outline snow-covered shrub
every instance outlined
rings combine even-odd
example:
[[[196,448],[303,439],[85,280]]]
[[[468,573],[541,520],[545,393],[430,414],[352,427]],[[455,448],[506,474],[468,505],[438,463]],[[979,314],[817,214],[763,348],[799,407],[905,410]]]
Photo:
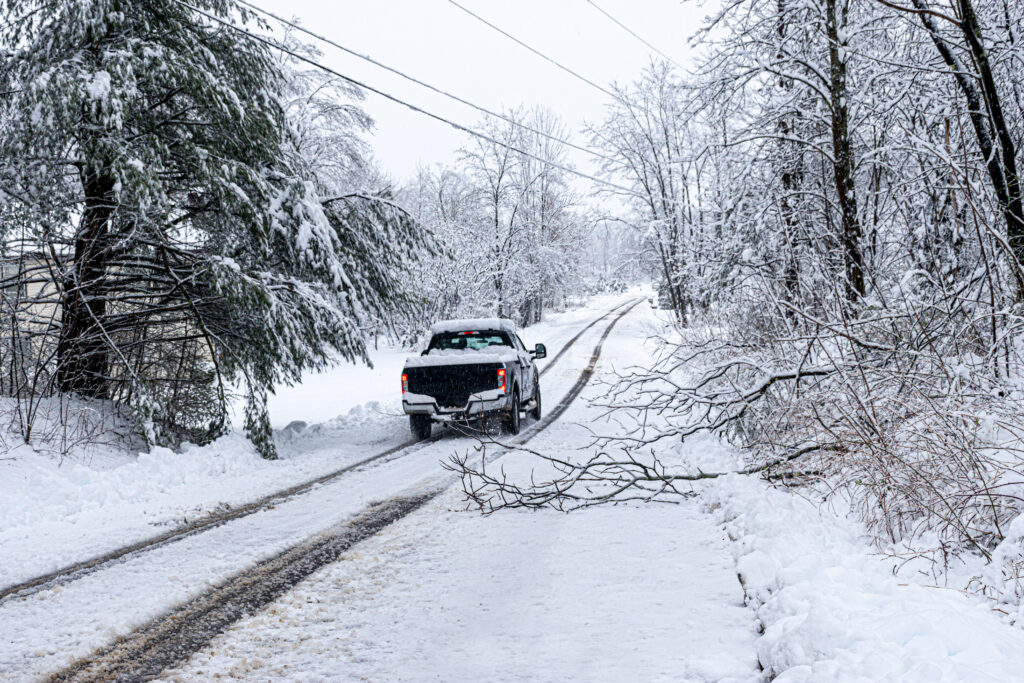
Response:
[[[744,449],[750,466],[777,463],[763,474],[775,482],[812,484],[817,492],[857,510],[882,545],[898,544],[941,565],[968,553],[998,564],[1006,582],[1017,582],[1021,560],[1019,541],[1010,531],[1024,508],[1024,401],[1015,346],[1002,340],[1015,338],[1016,317],[998,313],[995,324],[1006,336],[993,339],[984,310],[971,302],[983,298],[987,286],[981,278],[957,300],[933,292],[927,301],[922,292],[890,291],[885,301],[846,311],[846,317],[831,321],[801,310],[788,335],[773,335],[767,326],[750,325],[750,317],[736,316],[741,325],[717,318],[678,332],[655,367],[622,379],[625,389],[644,388],[647,400],[624,402],[641,411],[670,417],[641,434],[646,442],[690,437],[704,431],[719,433]]]
[[[1010,616],[1018,623],[1024,619],[1024,515],[1019,515],[1008,524],[1004,525],[1005,537],[991,552],[991,562],[977,580],[976,587],[1010,608]]]

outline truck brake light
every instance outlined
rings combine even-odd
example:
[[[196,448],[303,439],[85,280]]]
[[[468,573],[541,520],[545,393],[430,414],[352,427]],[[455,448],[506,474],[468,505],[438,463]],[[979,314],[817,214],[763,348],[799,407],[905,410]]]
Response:
[[[408,390],[408,375],[404,372],[401,377],[402,381],[402,393],[405,394]]]
[[[497,371],[497,375],[499,386],[500,391],[504,392],[506,388],[506,368],[499,368]]]

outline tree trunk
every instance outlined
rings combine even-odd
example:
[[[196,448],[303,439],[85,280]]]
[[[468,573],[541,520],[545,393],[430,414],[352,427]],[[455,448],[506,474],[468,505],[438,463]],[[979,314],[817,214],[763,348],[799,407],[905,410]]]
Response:
[[[920,18],[942,58],[951,70],[961,91],[965,96],[968,111],[993,189],[1002,211],[1012,256],[1024,264],[1024,205],[1022,201],[1020,177],[1016,165],[1014,144],[1006,123],[1001,102],[977,17],[970,0],[956,0],[962,18],[958,24],[972,57],[978,77],[977,81],[971,77],[973,69],[965,68],[939,30],[925,0],[912,0]],[[982,88],[979,94],[978,82]]]
[[[784,296],[787,301],[795,306],[799,305],[800,277],[796,246],[799,238],[799,215],[794,203],[802,185],[804,176],[802,155],[791,140],[798,134],[797,126],[800,116],[800,110],[795,107],[780,117],[778,127],[780,137],[779,154],[781,161],[779,172],[782,190],[779,200],[779,209],[782,221],[784,245],[782,283]],[[778,0],[778,34],[781,45],[786,40],[788,29],[785,0]],[[785,76],[779,76],[779,87],[787,98],[791,95],[793,88],[793,80]],[[786,315],[790,318],[796,316],[794,312],[787,308]],[[781,54],[776,57],[781,61]]]
[[[107,271],[109,224],[114,208],[113,179],[105,174],[83,173],[83,186],[85,193],[85,205],[75,243],[75,249],[70,270],[64,277],[61,305],[61,329],[57,352],[58,363],[57,374],[58,387],[63,392],[98,398],[107,398],[107,347],[102,335],[102,327],[106,312],[106,302],[103,290]]]
[[[859,300],[866,292],[863,254],[861,249],[862,229],[859,221],[855,191],[854,167],[849,129],[849,119],[846,62],[846,39],[840,40],[839,24],[840,18],[837,11],[838,0],[826,0],[826,20],[829,45],[831,117],[834,179],[840,211],[841,241],[845,269],[847,298],[851,301]],[[844,27],[849,6],[844,6],[841,11]]]
[[[995,140],[999,147],[1005,186],[1005,197],[1001,198],[1007,230],[1007,239],[1013,254],[1019,262],[1024,263],[1024,205],[1022,199],[1020,179],[1016,165],[1015,148],[1004,114],[987,51],[984,46],[980,23],[970,0],[958,0],[961,16],[961,28],[979,73],[983,94],[987,103]],[[999,163],[994,155],[991,161]]]

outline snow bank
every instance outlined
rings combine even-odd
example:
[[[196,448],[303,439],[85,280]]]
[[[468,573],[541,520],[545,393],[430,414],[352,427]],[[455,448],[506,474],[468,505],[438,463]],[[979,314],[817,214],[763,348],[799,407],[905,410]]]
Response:
[[[755,609],[765,631],[758,645],[758,658],[768,674],[779,681],[890,680],[913,681],[1018,681],[1024,668],[1024,633],[1008,626],[990,604],[955,590],[901,583],[867,547],[865,530],[853,520],[835,515],[790,492],[773,489],[756,479],[731,475],[702,486],[708,504],[732,540],[737,570],[749,605]],[[730,459],[722,446],[709,440],[696,442],[717,458],[719,466]],[[710,470],[704,457],[700,468]]]
[[[1013,622],[1019,625],[1024,623],[1024,515],[1019,515],[1005,528],[1005,537],[993,551],[990,565],[981,567],[980,576],[980,583],[985,593],[999,601],[1007,612]]]
[[[102,470],[71,460],[62,463],[44,456],[14,458],[0,464],[0,487],[4,500],[0,510],[0,528],[6,531],[18,526],[37,524],[49,520],[63,518],[108,506],[150,502],[181,487],[188,487],[199,481],[214,478],[241,476],[266,463],[257,455],[249,442],[238,433],[226,436],[203,448],[187,445],[181,454],[160,446],[118,466]]]
[[[296,423],[276,434],[283,459],[274,462],[261,459],[241,432],[235,432],[202,447],[186,444],[180,453],[160,447],[136,455],[110,448],[87,457],[55,457],[24,446],[0,456],[0,558],[0,587],[109,550],[222,507],[237,505],[333,470],[409,438],[404,415],[371,402],[321,424]]]
[[[106,508],[124,510],[126,506],[146,505],[147,515],[163,505],[172,508],[200,504],[208,497],[214,505],[238,498],[244,500],[270,488],[285,486],[283,481],[337,465],[338,457],[310,458],[305,454],[309,449],[332,444],[339,451],[338,439],[345,439],[351,446],[380,441],[397,432],[402,439],[406,436],[404,416],[398,408],[385,409],[378,402],[368,402],[322,424],[295,423],[276,434],[279,443],[286,446],[279,461],[264,461],[241,432],[233,432],[203,447],[185,443],[180,452],[158,446],[137,455],[113,451],[88,458],[56,458],[24,446],[6,452],[0,462],[0,537],[18,527],[71,519],[78,515]],[[196,496],[202,489],[208,496]],[[294,462],[300,455],[305,462]]]
[[[340,362],[331,368],[304,373],[300,382],[292,386],[278,386],[268,400],[271,423],[275,429],[281,429],[294,422],[301,421],[311,425],[333,421],[336,417],[373,400],[390,409],[393,404],[397,413],[401,412],[400,374],[406,357],[411,351],[407,348],[389,347],[369,351],[372,367],[357,363]],[[244,405],[240,401],[235,408],[234,423],[240,429],[244,423]]]
[[[295,420],[274,434],[278,444],[284,448],[281,455],[293,457],[299,453],[322,448],[338,449],[340,442],[351,445],[370,444],[380,444],[393,441],[399,442],[408,437],[407,417],[402,409],[400,399],[393,398],[385,404],[376,401],[354,406],[347,412],[324,422],[310,424],[302,420]]]

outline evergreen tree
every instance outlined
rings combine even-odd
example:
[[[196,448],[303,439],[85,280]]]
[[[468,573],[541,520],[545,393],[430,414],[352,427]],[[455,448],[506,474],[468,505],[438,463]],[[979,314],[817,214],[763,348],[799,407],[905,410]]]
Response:
[[[248,398],[246,428],[265,456],[274,457],[264,399],[276,383],[297,381],[304,369],[322,367],[335,358],[367,359],[360,326],[362,317],[403,299],[403,280],[393,275],[404,257],[414,260],[424,253],[425,237],[402,210],[382,198],[363,193],[322,204],[322,188],[285,113],[286,69],[264,44],[203,14],[237,25],[254,22],[253,17],[229,0],[198,0],[190,7],[171,0],[56,0],[0,0],[7,22],[0,31],[0,47],[10,52],[0,76],[7,125],[0,133],[0,181],[8,202],[33,218],[25,242],[44,257],[58,282],[59,313],[53,334],[55,387],[58,391],[131,404],[145,419],[148,439],[168,438],[174,426],[191,438],[212,438],[225,429],[230,388],[242,385]],[[206,407],[198,412],[179,410],[179,402],[186,396]]]

